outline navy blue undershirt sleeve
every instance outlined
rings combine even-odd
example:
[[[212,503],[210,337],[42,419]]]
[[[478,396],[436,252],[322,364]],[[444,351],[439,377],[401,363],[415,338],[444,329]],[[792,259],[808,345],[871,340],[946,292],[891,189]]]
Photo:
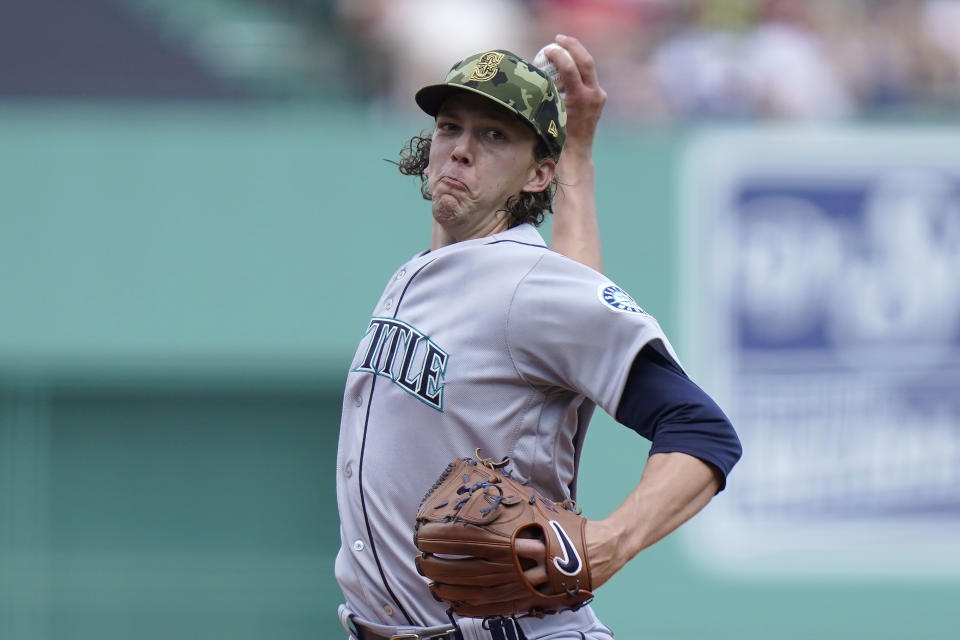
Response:
[[[727,476],[742,454],[740,441],[732,425],[721,409],[702,389],[689,379],[678,365],[651,344],[647,344],[634,359],[615,417],[618,422],[632,429],[652,442],[650,453],[682,452],[696,457],[714,467],[719,473],[721,480],[720,491],[725,487]]]

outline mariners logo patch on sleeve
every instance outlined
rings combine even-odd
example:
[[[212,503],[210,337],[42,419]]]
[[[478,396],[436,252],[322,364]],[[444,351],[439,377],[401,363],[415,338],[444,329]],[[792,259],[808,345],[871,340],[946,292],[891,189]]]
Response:
[[[598,296],[601,302],[610,308],[616,311],[645,314],[646,313],[636,302],[632,297],[620,288],[611,284],[606,285],[601,285],[598,289]]]

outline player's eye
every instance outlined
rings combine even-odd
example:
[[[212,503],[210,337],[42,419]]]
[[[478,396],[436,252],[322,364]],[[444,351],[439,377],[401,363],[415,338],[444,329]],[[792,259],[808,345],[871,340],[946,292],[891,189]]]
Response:
[[[492,140],[505,140],[506,138],[505,134],[501,130],[497,129],[489,129],[486,136]]]
[[[448,133],[457,131],[459,128],[457,124],[451,121],[441,120],[437,121],[436,129],[439,131]]]

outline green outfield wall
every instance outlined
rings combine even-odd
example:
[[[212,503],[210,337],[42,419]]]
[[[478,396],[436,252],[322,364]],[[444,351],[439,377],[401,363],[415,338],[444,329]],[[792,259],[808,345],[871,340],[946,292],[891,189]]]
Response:
[[[400,176],[391,163],[407,137],[430,123],[342,109],[184,107],[0,104],[0,640],[172,638],[293,639],[344,637],[334,616],[339,594],[332,574],[338,534],[333,474],[342,385],[353,350],[386,278],[399,263],[426,247],[431,219],[414,180]],[[751,579],[709,573],[672,538],[645,552],[599,592],[595,607],[621,638],[724,639],[942,639],[956,637],[960,576],[932,581],[858,577]],[[679,323],[676,174],[690,132],[604,128],[597,143],[598,197],[607,272],[673,335]],[[596,419],[584,452],[581,500],[588,516],[599,517],[616,507],[639,479],[648,446],[603,414]]]

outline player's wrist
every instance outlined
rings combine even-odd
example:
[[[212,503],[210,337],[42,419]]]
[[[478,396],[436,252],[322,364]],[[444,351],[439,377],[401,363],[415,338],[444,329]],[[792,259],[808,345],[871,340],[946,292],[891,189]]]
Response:
[[[592,140],[585,141],[582,143],[572,142],[568,140],[563,152],[558,166],[562,166],[565,163],[569,164],[573,162],[580,164],[588,164],[592,165],[592,155],[593,147]]]
[[[592,154],[588,152],[580,154],[576,152],[568,156],[564,156],[558,166],[558,178],[561,183],[568,184],[579,184],[584,181],[588,180],[592,182],[594,178],[595,171]]]
[[[625,536],[623,528],[617,521],[611,518],[587,522],[585,532],[585,543],[590,565],[591,580],[595,589],[606,582],[629,561],[632,556],[626,557],[624,546],[620,543]]]

